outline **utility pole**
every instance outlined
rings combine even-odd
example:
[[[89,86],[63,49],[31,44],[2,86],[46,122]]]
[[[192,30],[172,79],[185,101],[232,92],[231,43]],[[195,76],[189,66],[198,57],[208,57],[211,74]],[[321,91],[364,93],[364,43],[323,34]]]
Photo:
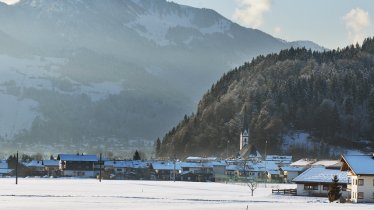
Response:
[[[267,186],[267,177],[268,179],[267,174],[267,163],[266,159],[267,155],[267,141],[266,139],[265,146],[265,171],[266,175],[265,180],[265,189]]]
[[[18,163],[19,157],[18,156],[18,152],[17,150],[16,157],[16,170],[15,168],[16,172],[16,186],[18,183]]]
[[[175,183],[176,179],[176,157],[174,154],[174,165],[173,176],[173,180]]]
[[[228,145],[230,141],[228,140],[227,139],[226,152],[226,159],[228,159]]]
[[[99,160],[99,182],[101,182],[102,176],[102,153],[100,153]]]

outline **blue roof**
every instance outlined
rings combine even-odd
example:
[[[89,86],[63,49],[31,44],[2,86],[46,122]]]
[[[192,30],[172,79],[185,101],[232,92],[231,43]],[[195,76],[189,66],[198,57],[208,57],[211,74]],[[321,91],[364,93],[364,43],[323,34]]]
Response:
[[[359,175],[374,175],[374,156],[372,155],[343,155],[342,157],[345,162],[346,162],[353,172],[354,174]]]
[[[313,167],[305,171],[294,179],[293,178],[293,182],[308,183],[332,183],[332,178],[333,180],[334,175],[338,175],[339,183],[348,183],[348,176],[346,171],[335,170],[331,169],[326,169],[323,167]]]
[[[46,166],[59,166],[59,161],[57,160],[43,160],[43,165]]]
[[[300,167],[288,166],[284,166],[286,167],[282,167],[280,168],[284,171],[291,171],[298,172],[303,171],[306,169],[304,167]]]
[[[153,169],[158,170],[174,170],[174,162],[170,161],[157,161],[152,163]],[[180,162],[176,162],[175,165],[175,170],[181,170],[181,166]]]
[[[104,166],[111,166],[115,168],[148,168],[150,164],[151,163],[139,160],[118,160],[112,161],[114,160],[109,160],[104,162]]]
[[[88,155],[72,154],[59,154],[57,159],[59,160],[66,161],[82,161],[93,162],[97,162],[98,160],[97,156],[95,155]]]

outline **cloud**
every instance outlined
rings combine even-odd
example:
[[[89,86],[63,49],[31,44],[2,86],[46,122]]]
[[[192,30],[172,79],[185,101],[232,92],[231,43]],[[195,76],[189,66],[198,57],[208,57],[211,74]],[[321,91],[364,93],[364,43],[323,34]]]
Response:
[[[233,15],[233,19],[239,23],[245,26],[250,27],[257,28],[263,24],[263,17],[264,13],[270,10],[271,6],[271,0],[236,0],[238,7],[235,11]]]
[[[352,43],[360,43],[364,40],[365,36],[365,29],[370,26],[370,18],[369,13],[359,8],[355,8],[357,9],[353,9],[346,14],[343,18],[345,22],[346,28],[348,32],[349,38],[351,39]]]
[[[2,2],[8,4],[14,4],[18,2],[20,0],[0,0],[0,2]]]

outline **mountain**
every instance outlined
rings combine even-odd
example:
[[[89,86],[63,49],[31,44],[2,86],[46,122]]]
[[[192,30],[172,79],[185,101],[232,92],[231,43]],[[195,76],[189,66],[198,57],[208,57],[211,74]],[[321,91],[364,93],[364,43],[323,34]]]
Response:
[[[343,49],[321,52],[315,52],[302,48],[283,50],[279,53],[261,56],[225,74],[204,96],[200,101],[196,113],[185,117],[179,124],[166,134],[157,152],[159,156],[172,156],[201,155],[208,156],[213,155],[225,157],[226,154],[236,155],[239,150],[239,134],[244,129],[243,125],[249,124],[250,136],[250,143],[255,145],[263,154],[267,146],[267,154],[288,154],[297,157],[329,157],[338,155],[341,151],[354,150],[371,152],[374,147],[374,38],[367,38],[362,45],[350,46]]]
[[[295,44],[283,41],[257,30],[242,27],[226,19],[213,10],[192,8],[163,0],[23,0],[13,5],[0,4],[0,59],[1,63],[0,98],[8,103],[2,104],[0,132],[2,147],[11,150],[15,148],[46,151],[77,150],[94,151],[106,149],[126,150],[128,140],[154,139],[164,133],[186,113],[191,113],[196,102],[213,81],[217,80],[226,70],[248,59],[260,54],[279,51]],[[319,45],[307,43],[314,50],[324,50]],[[44,148],[39,145],[49,145]],[[20,105],[14,106],[17,101]]]

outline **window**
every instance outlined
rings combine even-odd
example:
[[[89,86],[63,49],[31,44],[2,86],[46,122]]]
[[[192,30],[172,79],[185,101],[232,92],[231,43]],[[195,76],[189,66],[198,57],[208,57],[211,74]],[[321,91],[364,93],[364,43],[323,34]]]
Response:
[[[362,192],[358,192],[357,200],[358,199],[364,199],[364,193]]]
[[[359,186],[363,186],[364,184],[364,179],[358,179],[358,184]]]
[[[329,189],[329,185],[323,185],[323,190],[326,191]]]
[[[304,190],[318,190],[318,185],[314,184],[304,184]]]

